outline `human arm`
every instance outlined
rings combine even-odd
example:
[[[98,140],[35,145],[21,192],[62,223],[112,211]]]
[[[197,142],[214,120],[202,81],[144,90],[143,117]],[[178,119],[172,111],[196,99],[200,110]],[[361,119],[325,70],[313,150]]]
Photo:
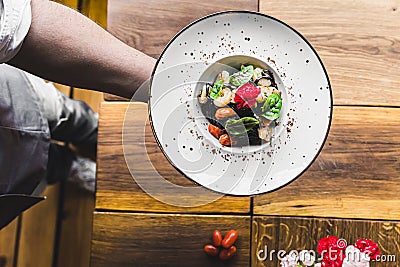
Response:
[[[138,87],[150,77],[155,63],[154,59],[125,44],[104,30],[98,25],[76,11],[51,1],[43,0],[31,0],[32,20],[31,26],[19,52],[7,63],[49,80],[78,87],[98,90],[130,98]]]

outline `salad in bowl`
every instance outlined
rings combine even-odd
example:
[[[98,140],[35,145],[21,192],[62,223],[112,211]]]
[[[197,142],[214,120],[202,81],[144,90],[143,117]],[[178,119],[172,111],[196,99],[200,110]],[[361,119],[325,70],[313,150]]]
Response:
[[[215,79],[213,83],[208,83],[204,84],[198,96],[198,101],[202,112],[209,123],[208,130],[211,135],[218,139],[222,146],[240,147],[245,146],[255,146],[271,141],[273,129],[278,123],[278,119],[281,117],[281,111],[283,103],[281,93],[278,89],[272,70],[249,64],[247,65],[241,65],[240,70],[231,73],[227,70],[223,70],[215,75]]]

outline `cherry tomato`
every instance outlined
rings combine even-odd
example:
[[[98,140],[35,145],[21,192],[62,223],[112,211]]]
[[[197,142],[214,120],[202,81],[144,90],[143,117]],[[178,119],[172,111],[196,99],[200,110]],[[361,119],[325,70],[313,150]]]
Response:
[[[222,260],[228,260],[233,257],[236,253],[237,249],[235,246],[232,246],[227,249],[225,249],[221,250],[220,255],[219,253],[219,258]]]
[[[217,256],[219,252],[219,249],[212,245],[210,244],[208,244],[203,247],[205,248],[203,248],[205,253],[211,256]]]
[[[229,248],[234,244],[238,237],[238,232],[235,230],[230,230],[225,236],[221,244],[224,248],[228,249]]]
[[[231,140],[228,134],[224,134],[219,137],[219,142],[222,144],[220,145],[227,146],[231,146]]]
[[[211,124],[210,125],[209,123],[208,130],[215,138],[219,139],[220,137],[223,133],[223,131],[219,128]]]
[[[214,230],[213,235],[212,233],[212,238],[213,244],[216,248],[217,247],[221,246],[222,238],[223,240],[221,232],[218,230]]]

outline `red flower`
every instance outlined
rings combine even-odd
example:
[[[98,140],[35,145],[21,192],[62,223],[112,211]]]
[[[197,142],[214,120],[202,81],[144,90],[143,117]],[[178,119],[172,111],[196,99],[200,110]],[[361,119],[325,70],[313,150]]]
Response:
[[[323,259],[321,263],[321,267],[341,267],[344,259],[345,258],[344,251],[347,248],[343,246],[339,246],[338,243],[339,239],[335,236],[330,236],[326,237],[319,240],[317,249],[319,254],[323,255]]]
[[[320,239],[318,243],[318,245],[317,250],[319,254],[323,254],[323,252],[327,252],[330,248],[337,248],[337,250],[342,250],[346,248],[338,248],[337,244],[339,239],[335,236],[328,236],[328,237]]]
[[[380,255],[380,250],[377,244],[372,241],[373,240],[363,238],[356,241],[355,246],[357,248],[362,252],[366,254],[370,257],[371,260],[376,260]]]
[[[235,103],[237,103],[237,108],[240,109],[244,107],[244,108],[248,108],[252,107],[256,103],[256,99],[259,94],[260,94],[261,90],[256,86],[250,83],[243,84],[245,85],[240,86],[236,92],[234,99]]]

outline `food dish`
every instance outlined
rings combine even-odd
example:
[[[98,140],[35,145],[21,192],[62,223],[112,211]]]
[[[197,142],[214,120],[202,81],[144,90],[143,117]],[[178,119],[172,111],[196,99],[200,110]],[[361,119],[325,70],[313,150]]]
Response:
[[[323,64],[315,51],[303,36],[286,24],[274,18],[260,13],[244,11],[229,11],[210,15],[192,23],[175,36],[163,51],[156,65],[150,87],[149,110],[153,132],[160,147],[171,164],[186,176],[201,185],[214,191],[232,195],[255,195],[275,190],[294,180],[308,168],[318,155],[326,139],[330,126],[332,110],[332,95],[329,80]],[[272,74],[282,101],[282,105],[276,125],[273,127],[270,141],[238,146],[224,146],[208,130],[209,121],[205,117],[198,98],[205,83],[215,84],[216,76],[224,70],[228,71],[230,75],[240,70],[242,65],[269,70]]]
[[[226,70],[221,71],[217,76],[213,84],[209,83],[204,84],[198,99],[202,112],[209,122],[208,129],[211,135],[218,139],[221,145],[226,146],[231,146],[260,145],[266,142],[270,142],[272,137],[272,131],[280,117],[282,102],[281,92],[278,91],[274,76],[271,70],[265,69],[251,65],[242,65],[240,70],[230,73]]]

